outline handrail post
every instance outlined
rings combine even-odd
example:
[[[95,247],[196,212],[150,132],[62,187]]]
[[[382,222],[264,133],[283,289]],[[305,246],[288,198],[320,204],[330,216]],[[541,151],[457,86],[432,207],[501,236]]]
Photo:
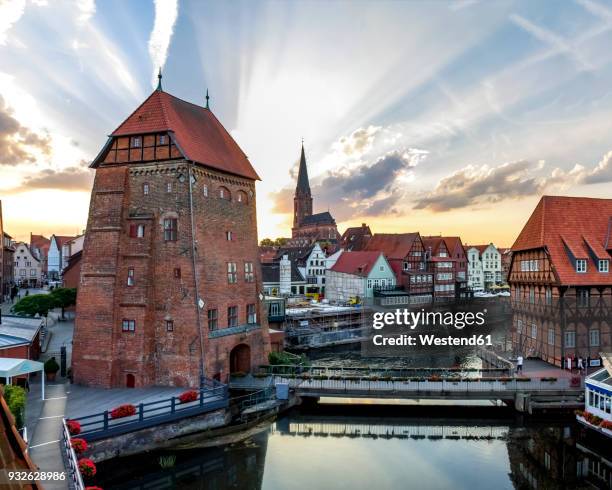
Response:
[[[200,406],[202,407],[204,403],[204,394],[203,390],[200,390],[199,395],[200,393]]]
[[[108,430],[109,422],[108,412],[106,409],[103,414],[103,426],[105,431]]]
[[[139,421],[141,421],[141,423],[144,419],[144,404],[141,402],[139,405]]]
[[[171,413],[174,414],[176,410],[176,397],[172,396],[171,401]]]

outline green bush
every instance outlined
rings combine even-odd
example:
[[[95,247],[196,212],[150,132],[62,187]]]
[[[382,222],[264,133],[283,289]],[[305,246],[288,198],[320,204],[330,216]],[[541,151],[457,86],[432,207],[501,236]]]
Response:
[[[26,390],[20,387],[13,385],[4,386],[4,396],[8,406],[15,419],[15,424],[18,429],[22,428],[25,424]]]
[[[55,361],[55,357],[53,357],[49,359],[44,363],[44,369],[45,373],[56,373],[59,371],[60,367],[56,360]]]

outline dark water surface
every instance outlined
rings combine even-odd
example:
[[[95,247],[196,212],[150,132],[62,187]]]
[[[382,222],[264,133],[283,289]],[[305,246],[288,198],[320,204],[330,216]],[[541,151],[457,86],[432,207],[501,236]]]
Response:
[[[525,422],[510,409],[503,407],[457,407],[354,405],[330,405],[296,410],[266,427],[259,433],[239,443],[211,448],[155,452],[140,456],[115,460],[100,464],[96,483],[106,489],[268,489],[272,490],[299,489],[413,489],[612,488],[612,444],[577,426],[572,419],[551,419]],[[162,456],[175,456],[174,466],[166,469],[159,467]]]

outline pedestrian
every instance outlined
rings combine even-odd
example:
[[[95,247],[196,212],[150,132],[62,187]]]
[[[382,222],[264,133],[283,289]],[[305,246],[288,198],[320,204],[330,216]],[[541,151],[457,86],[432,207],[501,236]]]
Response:
[[[524,360],[522,355],[520,353],[517,358],[517,374],[522,374],[523,368],[523,362]]]
[[[577,366],[580,373],[582,374],[584,367],[583,363],[583,359],[580,355],[578,358],[578,366]]]
[[[570,356],[569,355],[566,359],[566,369],[570,371],[572,370],[572,365],[573,365],[572,361],[572,357]]]

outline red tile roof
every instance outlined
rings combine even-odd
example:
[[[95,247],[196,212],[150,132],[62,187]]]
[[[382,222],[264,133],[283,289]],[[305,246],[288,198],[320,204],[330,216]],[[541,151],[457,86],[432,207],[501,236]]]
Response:
[[[61,249],[65,244],[73,240],[78,237],[72,236],[64,236],[54,235],[59,248]]]
[[[367,277],[378,259],[383,254],[379,251],[357,251],[353,252],[343,252],[331,269],[332,271]]]
[[[155,90],[110,136],[120,136],[164,132],[169,131],[186,159],[226,172],[259,181],[259,177],[246,156],[210,109],[187,102],[161,90]]]
[[[346,229],[341,238],[341,247],[349,251],[359,251],[364,249],[369,239],[370,239],[372,235],[369,225],[368,227],[365,223],[358,227],[350,227]]]
[[[612,251],[612,199],[601,199],[578,197],[543,196],[512,247],[513,252],[542,248],[547,249],[559,280],[563,285],[612,285],[612,273],[598,273],[597,266],[589,252],[589,247],[593,250],[593,254],[599,258],[605,253],[605,258],[611,258],[607,251]],[[587,273],[577,273],[571,256],[572,252],[580,258],[588,258]]]
[[[40,250],[43,257],[46,257],[50,244],[50,239],[47,238],[41,235],[37,235],[31,234],[30,243],[30,248],[36,248]]]
[[[437,255],[442,244],[445,243],[443,237],[439,236],[423,236],[422,239],[424,247],[427,251],[431,250],[432,255]],[[448,248],[448,245],[445,246]]]
[[[420,236],[418,232],[413,233],[395,234],[374,234],[365,247],[365,251],[379,251],[383,253],[388,260],[397,259],[401,260],[407,257],[415,241],[416,240],[420,240]]]

